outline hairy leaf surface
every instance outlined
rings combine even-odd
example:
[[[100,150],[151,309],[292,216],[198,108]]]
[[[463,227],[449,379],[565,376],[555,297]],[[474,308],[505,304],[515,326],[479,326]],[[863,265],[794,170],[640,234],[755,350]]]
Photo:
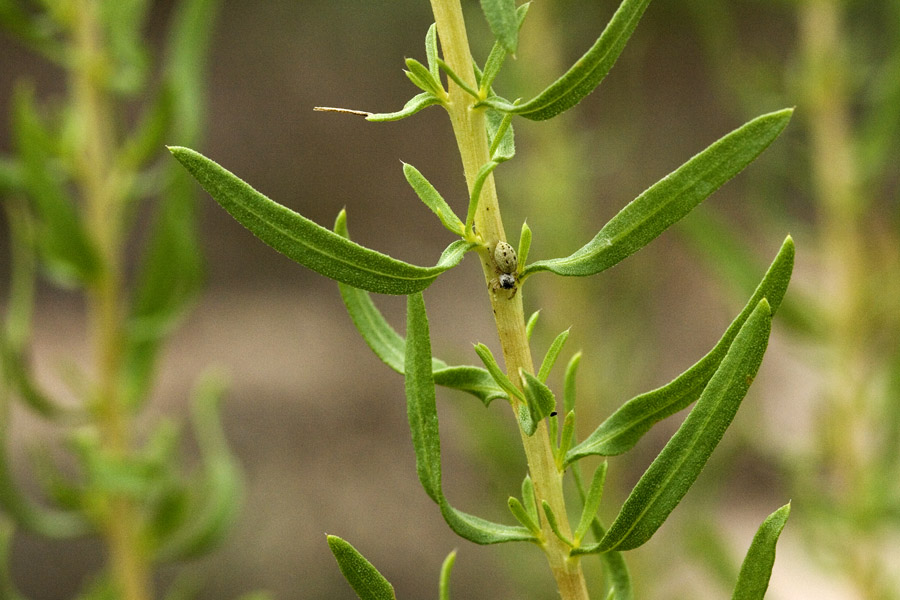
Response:
[[[408,314],[406,352],[405,356],[407,409],[416,457],[417,470],[420,481],[428,494],[440,507],[442,515],[452,530],[462,537],[478,544],[489,544],[514,541],[534,541],[534,536],[524,527],[499,524],[459,511],[451,506],[443,494],[441,484],[441,466],[439,433],[431,366],[431,353],[428,323],[422,293],[410,294],[407,300]]]
[[[626,500],[615,520],[598,545],[598,551],[634,549],[649,540],[690,488],[732,421],[757,372],[767,345],[771,324],[771,310],[766,300],[762,300],[744,324],[723,361],[687,418],[643,475]]]
[[[768,586],[775,559],[776,544],[790,514],[790,504],[787,504],[768,516],[761,525],[755,535],[742,565],[738,579],[732,596],[732,600],[763,600]]]
[[[761,300],[765,298],[768,302],[773,314],[781,304],[791,277],[794,259],[794,243],[789,235],[760,284],[740,314],[735,318],[719,341],[709,353],[667,385],[640,395],[626,402],[583,441],[568,452],[566,458],[566,465],[585,456],[597,454],[607,456],[622,454],[631,448],[656,423],[674,414],[694,402],[700,395],[726,355],[732,343],[743,325]]]
[[[293,260],[331,279],[373,292],[399,295],[408,294],[425,289],[443,272],[457,265],[472,245],[462,240],[450,244],[434,267],[421,267],[397,260],[386,255],[359,245],[274,202],[213,161],[190,149],[172,146],[171,152],[226,211],[264,242]]]
[[[361,600],[396,600],[394,588],[372,564],[348,542],[339,537],[332,535],[328,535],[327,540],[329,547],[333,554],[343,575],[354,591]]]
[[[566,276],[584,276],[596,274],[618,263],[652,241],[755,159],[782,131],[791,117],[792,109],[786,109],[758,117],[720,139],[648,189],[625,207],[605,225],[591,241],[568,257],[538,261],[524,268],[523,277],[539,271],[547,271]]]
[[[576,105],[599,85],[614,64],[634,30],[650,0],[624,0],[619,7],[595,43],[565,74],[530,101],[516,105],[502,100],[490,99],[485,103],[499,110],[519,115],[535,121],[550,119]]]

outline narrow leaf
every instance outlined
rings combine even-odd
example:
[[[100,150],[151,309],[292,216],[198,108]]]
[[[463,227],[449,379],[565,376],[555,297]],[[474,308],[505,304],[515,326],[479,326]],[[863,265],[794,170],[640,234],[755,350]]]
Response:
[[[327,540],[329,547],[333,554],[343,575],[358,596],[362,600],[396,600],[394,588],[368,560],[364,557],[350,544],[341,538],[333,535],[328,535]]]
[[[438,45],[436,28],[436,24],[433,22],[426,33],[425,42],[426,57],[429,70],[435,81],[440,81],[440,70],[438,62]]]
[[[599,544],[600,551],[633,549],[645,543],[661,525],[686,493],[697,477],[733,419],[760,366],[767,344],[771,325],[771,310],[766,300],[762,300],[744,324],[724,359],[695,406],[682,425],[646,471],[627,498],[615,520]]]
[[[538,379],[542,382],[546,382],[550,372],[555,363],[562,348],[569,335],[570,330],[568,329],[559,334],[554,340],[548,350],[542,362],[538,375]]]
[[[557,465],[557,469],[561,472],[565,469],[565,456],[571,445],[574,436],[575,420],[575,412],[572,410],[566,413],[559,445],[554,453],[554,457]]]
[[[214,162],[193,150],[172,146],[171,152],[225,210],[264,242],[293,260],[329,278],[369,291],[388,294],[409,294],[426,288],[443,272],[457,265],[473,246],[462,240],[455,241],[445,250],[435,267],[420,267],[403,262],[357,244],[272,201]]]
[[[417,472],[421,483],[426,492],[435,502],[440,504],[442,499],[440,449],[439,431],[431,364],[432,357],[428,324],[423,297],[420,293],[409,295],[407,302],[407,338],[405,358],[405,385],[407,401],[407,413],[415,451]]]
[[[390,325],[375,305],[369,293],[351,286],[339,283],[339,290],[352,322],[367,344],[378,357],[394,371],[403,374],[406,348],[406,341]],[[433,357],[432,362],[433,375],[436,384],[470,393],[480,399],[486,406],[498,398],[506,398],[504,391],[496,384],[491,376],[485,369],[473,366],[453,366]],[[336,219],[335,232],[344,237],[349,237],[346,221],[346,213],[342,210]]]
[[[441,568],[439,584],[439,600],[450,600],[450,575],[456,559],[456,550],[452,550],[448,555],[443,562]]]
[[[409,184],[427,207],[436,214],[444,226],[450,231],[460,236],[464,234],[465,226],[430,182],[411,164],[403,163],[403,172]]]
[[[533,375],[520,368],[519,374],[523,384],[523,389],[532,417],[534,421],[539,421],[550,415],[556,409],[556,402],[554,394],[546,385]]]
[[[592,275],[611,267],[643,247],[680,219],[757,157],[782,131],[791,117],[792,109],[786,109],[758,117],[720,139],[644,192],[612,218],[590,242],[568,257],[535,262],[524,269],[523,276],[546,270],[565,276],[581,276]]]
[[[409,71],[405,72],[413,83],[425,92],[433,95],[439,98],[446,94],[438,79],[434,77],[429,69],[413,58],[406,58],[405,63]]]
[[[638,396],[625,403],[582,442],[570,451],[566,458],[566,465],[585,456],[596,454],[607,456],[622,454],[634,446],[641,437],[656,423],[676,413],[692,403],[699,397],[726,355],[739,331],[761,300],[766,299],[774,313],[780,306],[790,280],[794,259],[794,244],[790,235],[785,241],[760,284],[740,314],[735,318],[719,341],[709,353],[667,385]]]
[[[577,352],[572,357],[567,365],[564,378],[564,410],[567,414],[574,410],[576,397],[576,378],[577,370],[581,360],[582,352]]]
[[[489,102],[490,105],[500,110],[520,115],[532,120],[547,120],[576,105],[599,85],[614,64],[634,30],[650,0],[623,0],[619,7],[596,42],[565,74],[530,101],[517,106],[506,102]]]
[[[476,353],[482,361],[495,382],[506,392],[509,397],[517,397],[520,401],[525,402],[525,397],[521,391],[517,388],[500,368],[489,348],[483,344],[475,344],[475,349]]]
[[[574,534],[574,538],[575,546],[579,544],[590,527],[596,517],[601,499],[608,466],[605,460],[595,471],[584,504],[579,523]]]
[[[480,544],[489,544],[516,541],[534,541],[534,536],[525,528],[498,524],[460,511],[452,507],[443,495],[441,484],[440,444],[434,388],[431,373],[430,340],[424,302],[421,292],[407,296],[408,317],[406,353],[405,357],[407,405],[408,415],[416,457],[417,471],[421,482],[426,491],[439,506],[443,517],[453,531],[467,540]]]
[[[757,531],[742,565],[732,597],[733,600],[763,600],[768,586],[775,559],[776,544],[790,514],[790,504],[787,504],[767,517]]]
[[[540,527],[520,501],[512,495],[508,501],[508,506],[512,514],[523,526],[535,535],[540,534]]]
[[[533,483],[529,475],[527,474],[523,480],[521,488],[523,505],[535,522],[539,522],[539,516]]]
[[[456,534],[474,543],[483,545],[510,542],[522,541],[535,542],[537,538],[527,529],[520,526],[512,526],[495,523],[460,511],[450,506],[446,499],[443,499],[440,505],[442,515],[449,526]]]
[[[517,251],[518,262],[521,269],[526,263],[530,248],[532,237],[532,232],[526,221],[523,221]]]
[[[551,506],[546,501],[542,501],[542,507],[548,523],[552,531],[556,536],[559,539],[569,546],[574,546],[573,542],[564,535],[561,532],[557,518]]]
[[[608,597],[613,600],[635,600],[629,571],[621,553],[613,550],[599,554],[608,575],[610,589]],[[579,465],[572,465],[571,470],[582,504],[586,503],[587,495],[581,477]],[[602,539],[606,531],[596,514],[591,524],[591,529],[596,539]],[[572,549],[571,555],[576,556],[584,553],[582,547]],[[597,545],[593,545],[595,554]]]
[[[498,42],[511,54],[515,54],[517,48],[519,24],[516,11],[515,0],[480,0],[481,6],[491,30]]]
[[[444,60],[438,59],[438,65],[440,69],[446,73],[447,77],[459,86],[464,91],[474,98],[479,98],[478,92],[471,88]]]
[[[526,334],[528,339],[530,340],[532,336],[533,331],[538,321],[540,314],[540,309],[531,314],[527,321],[526,326]]]
[[[440,99],[433,94],[426,92],[422,92],[409,100],[400,111],[385,113],[367,113],[366,120],[373,122],[382,122],[395,121],[403,119],[413,115],[427,107],[443,103]]]

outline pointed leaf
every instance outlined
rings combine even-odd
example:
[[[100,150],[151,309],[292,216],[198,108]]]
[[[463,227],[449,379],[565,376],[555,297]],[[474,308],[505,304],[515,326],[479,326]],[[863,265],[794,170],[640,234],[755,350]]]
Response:
[[[518,499],[512,496],[508,500],[508,507],[513,515],[523,526],[537,536],[540,532],[540,527],[537,522]]]
[[[461,240],[454,242],[445,250],[435,267],[421,267],[400,261],[352,242],[262,195],[240,179],[211,160],[192,150],[180,147],[171,147],[171,152],[225,210],[264,242],[293,260],[329,278],[369,291],[388,294],[409,294],[426,288],[443,272],[457,265],[473,245]]]
[[[529,340],[531,339],[533,331],[538,321],[540,314],[540,309],[531,314],[527,321],[526,326],[526,335]]]
[[[522,392],[517,388],[500,368],[489,348],[483,344],[475,344],[475,351],[484,364],[487,370],[499,387],[503,389],[510,398],[515,397],[525,403],[525,397]]]
[[[531,517],[535,522],[539,522],[539,516],[533,483],[529,475],[526,475],[523,480],[521,488],[522,494],[522,501],[525,508]]]
[[[564,378],[564,410],[567,414],[574,410],[576,397],[576,378],[577,370],[581,360],[582,354],[580,351],[574,354],[567,365]]]
[[[439,98],[446,94],[438,79],[432,75],[431,71],[418,61],[412,58],[406,58],[405,63],[409,71],[406,71],[406,75],[414,84],[425,92],[433,95]]]
[[[327,535],[327,541],[342,573],[359,598],[363,600],[396,600],[394,588],[369,561],[364,558],[353,546],[341,538],[333,535]]]
[[[569,335],[570,330],[568,329],[559,334],[554,340],[548,350],[542,362],[538,375],[538,379],[542,382],[546,382],[550,372],[555,363],[562,348]]]
[[[523,389],[532,419],[537,422],[549,416],[556,408],[556,401],[553,392],[542,382],[538,378],[524,370],[520,369],[519,374],[523,385]]]
[[[435,188],[416,168],[409,164],[403,162],[403,172],[409,184],[426,206],[436,214],[444,226],[450,231],[460,236],[464,234],[465,226]]]
[[[438,63],[439,54],[436,27],[436,23],[432,23],[426,34],[425,41],[426,57],[429,70],[435,80],[440,82],[440,69]]]
[[[434,387],[431,372],[431,351],[427,317],[422,293],[408,295],[407,302],[408,317],[406,353],[405,357],[407,406],[408,416],[416,457],[417,470],[420,481],[428,494],[440,507],[442,515],[452,530],[465,539],[480,544],[489,544],[516,541],[534,541],[534,537],[526,528],[499,524],[459,511],[452,507],[443,495],[441,481],[440,445]]]
[[[608,464],[604,461],[595,471],[585,500],[579,523],[574,534],[575,545],[579,544],[595,519],[599,508],[606,476]]]
[[[523,221],[517,250],[518,264],[523,268],[526,263],[532,239],[532,232],[526,221]]]
[[[570,547],[574,545],[572,541],[562,534],[559,525],[557,518],[552,508],[547,501],[543,500],[542,503],[543,510],[551,530],[558,539]]]
[[[785,525],[790,512],[790,504],[787,504],[767,517],[757,531],[742,565],[736,586],[732,596],[732,600],[763,600],[768,586],[775,559],[776,544]]]
[[[744,323],[761,300],[766,298],[774,314],[780,305],[790,280],[794,258],[793,240],[788,236],[762,281],[742,311],[734,320],[714,348],[690,368],[667,385],[636,397],[625,403],[587,438],[568,453],[566,459],[567,464],[586,456],[594,454],[609,456],[620,454],[630,449],[657,422],[685,408],[697,399],[718,368]]]
[[[612,218],[590,242],[568,257],[535,262],[525,268],[523,276],[546,270],[565,276],[581,276],[592,275],[611,267],[643,247],[680,219],[757,157],[782,131],[791,117],[792,109],[786,109],[758,117],[720,139],[644,192]]]
[[[560,472],[564,471],[565,467],[565,456],[571,446],[574,435],[575,421],[575,412],[572,410],[566,413],[561,436],[558,448],[554,452],[554,457],[557,467]]]
[[[450,600],[450,575],[456,559],[456,550],[452,550],[448,555],[442,564],[439,583],[439,600]]]
[[[565,74],[530,101],[517,106],[506,102],[495,101],[487,103],[500,110],[520,115],[533,120],[545,120],[553,117],[574,106],[595,89],[605,77],[617,59],[634,30],[650,0],[623,0],[619,7],[596,42]]]
[[[610,588],[608,598],[615,600],[635,600],[629,571],[621,553],[613,550],[599,554],[608,575]],[[572,465],[571,469],[582,504],[586,504],[587,496],[580,473],[579,465]],[[596,540],[602,539],[606,531],[596,514],[590,526]],[[572,549],[571,555],[576,556],[587,553],[582,547]],[[594,548],[594,553],[598,552],[595,544],[588,548]]]
[[[766,300],[762,300],[744,324],[724,359],[695,406],[682,425],[646,471],[627,498],[614,522],[598,545],[600,551],[633,549],[645,543],[661,525],[690,488],[732,421],[757,372],[767,345],[771,324],[771,310]]]
[[[367,113],[366,120],[373,122],[380,122],[395,121],[403,119],[413,115],[427,107],[443,103],[440,99],[433,94],[426,92],[422,92],[409,100],[400,111],[388,113]]]
[[[515,0],[480,0],[481,6],[491,30],[498,42],[511,54],[515,54],[517,48],[519,24],[516,12]]]

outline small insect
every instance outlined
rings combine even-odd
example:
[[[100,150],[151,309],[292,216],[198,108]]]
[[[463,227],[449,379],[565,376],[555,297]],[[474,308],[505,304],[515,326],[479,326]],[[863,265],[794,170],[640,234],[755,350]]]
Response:
[[[489,285],[491,290],[495,292],[500,289],[511,290],[507,297],[510,299],[514,297],[517,291],[518,275],[518,267],[517,254],[513,248],[509,243],[502,241],[498,241],[495,245],[494,249],[491,255],[494,267],[497,277],[491,280]]]

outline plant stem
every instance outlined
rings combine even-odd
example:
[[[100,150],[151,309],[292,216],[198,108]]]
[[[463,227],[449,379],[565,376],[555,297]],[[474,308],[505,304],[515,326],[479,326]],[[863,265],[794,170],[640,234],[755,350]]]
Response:
[[[484,111],[471,109],[471,97],[453,82],[449,81],[449,100],[447,108],[462,160],[470,193],[479,169],[490,160]],[[545,422],[541,421],[532,437],[521,433],[529,469],[539,504],[545,500],[557,516],[561,533],[567,537],[572,537],[566,513],[562,485],[562,474],[557,470],[553,457],[553,449]],[[519,382],[519,368],[533,374],[534,369],[526,332],[521,292],[510,299],[505,292],[495,293],[488,291],[508,374],[513,382]],[[470,87],[477,88],[460,0],[431,0],[444,60]],[[563,600],[588,600],[588,593],[579,560],[569,558],[569,548],[552,533],[546,520],[542,518],[543,547]],[[487,288],[495,273],[490,254],[496,241],[506,241],[494,179],[491,174],[484,183],[475,219],[476,230],[488,244],[479,250]],[[513,413],[518,410],[517,402],[513,398]]]
[[[119,393],[119,379],[122,356],[123,310],[121,299],[122,278],[121,215],[123,199],[113,156],[116,142],[112,125],[115,121],[110,99],[103,84],[104,70],[108,68],[97,4],[94,0],[78,0],[72,10],[73,40],[77,57],[70,72],[70,90],[73,105],[80,120],[80,135],[75,167],[85,206],[89,232],[99,258],[98,272],[88,288],[88,308],[90,315],[90,333],[97,366],[96,411],[103,449],[114,457],[124,457],[130,450],[129,419]],[[105,502],[103,530],[109,548],[112,577],[122,600],[151,600],[149,566],[142,546],[140,515],[133,499],[120,495],[111,495]]]

